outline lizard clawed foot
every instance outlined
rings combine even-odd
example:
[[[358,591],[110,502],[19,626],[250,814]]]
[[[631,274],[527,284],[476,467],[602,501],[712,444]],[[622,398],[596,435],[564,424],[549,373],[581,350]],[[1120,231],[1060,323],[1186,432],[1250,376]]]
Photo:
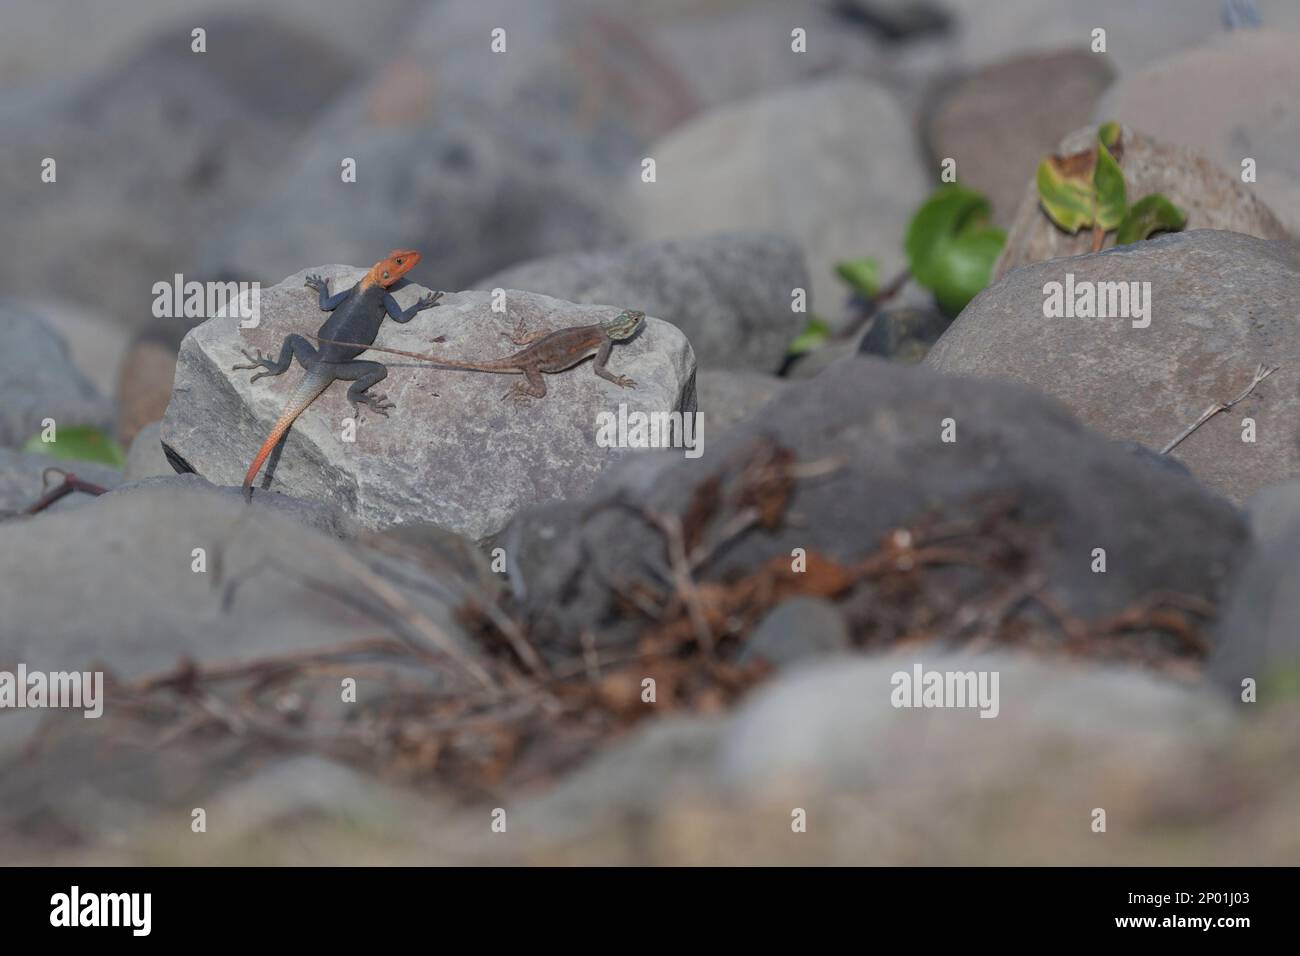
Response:
[[[240,349],[241,353],[248,359],[250,364],[237,364],[232,366],[231,370],[271,369],[275,363],[258,349],[252,354],[246,349]],[[250,382],[255,382],[260,378],[270,374],[270,371],[263,371],[251,377]]]
[[[377,395],[368,394],[357,400],[350,400],[354,409],[354,416],[359,422],[362,405],[369,408],[376,413],[384,417],[388,417],[388,410],[395,408],[395,404],[389,401],[387,394],[381,393]]]
[[[637,387],[634,380],[626,376],[618,375],[612,381],[617,385],[623,388],[631,388],[635,389]]]
[[[420,312],[436,305],[443,296],[445,292],[439,291],[433,293],[427,294],[421,297],[416,304]]]
[[[500,335],[507,338],[516,346],[526,346],[547,334],[543,331],[528,332],[525,322],[521,319],[516,322],[513,332],[507,333],[503,331]]]
[[[529,406],[531,404],[533,397],[527,390],[518,386],[513,387],[502,396],[502,401],[510,401],[517,407],[521,408]]]
[[[309,274],[305,280],[305,287],[310,288],[320,293],[324,293],[328,295],[328,288],[326,280],[317,274]]]

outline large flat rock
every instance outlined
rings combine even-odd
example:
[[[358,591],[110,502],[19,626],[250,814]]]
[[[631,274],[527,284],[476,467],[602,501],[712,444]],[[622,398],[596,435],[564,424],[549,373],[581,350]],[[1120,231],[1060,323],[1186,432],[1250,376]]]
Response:
[[[351,443],[343,437],[353,413],[343,383],[335,383],[296,421],[274,471],[269,489],[335,505],[371,529],[425,521],[478,538],[496,531],[523,505],[585,493],[602,470],[631,450],[596,446],[597,413],[627,411],[668,412],[694,407],[695,360],[690,344],[676,327],[651,317],[639,335],[616,347],[609,368],[636,381],[636,389],[623,389],[592,374],[589,363],[546,379],[548,396],[522,409],[503,399],[518,377],[437,369],[414,360],[374,352],[361,356],[388,364],[389,377],[373,390],[387,393],[396,406],[388,419],[364,412]],[[311,272],[327,276],[334,290],[353,284],[365,271],[344,265],[304,269],[261,294],[261,325],[241,331],[235,318],[212,319],[188,334],[179,355],[174,394],[163,421],[162,441],[178,459],[215,484],[237,485],[303,374],[298,364],[283,375],[249,384],[249,371],[231,372],[245,348],[276,354],[289,333],[314,334],[326,318],[303,278]],[[504,335],[520,320],[536,331],[591,324],[611,316],[611,307],[576,305],[538,295],[510,291],[507,314],[492,312],[490,292],[455,292],[405,326],[385,321],[377,344],[471,360],[494,358],[517,350]],[[428,290],[411,283],[395,293],[404,308]]]

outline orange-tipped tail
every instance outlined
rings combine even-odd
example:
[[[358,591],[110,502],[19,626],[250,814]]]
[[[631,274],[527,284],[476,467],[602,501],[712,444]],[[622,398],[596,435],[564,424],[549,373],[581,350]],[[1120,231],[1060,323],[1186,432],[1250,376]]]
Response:
[[[294,422],[329,385],[333,380],[333,375],[326,369],[319,365],[308,372],[291,398],[285,410],[273,427],[269,435],[255,456],[246,474],[243,485],[244,489],[251,492],[252,485],[260,469],[273,450]]]

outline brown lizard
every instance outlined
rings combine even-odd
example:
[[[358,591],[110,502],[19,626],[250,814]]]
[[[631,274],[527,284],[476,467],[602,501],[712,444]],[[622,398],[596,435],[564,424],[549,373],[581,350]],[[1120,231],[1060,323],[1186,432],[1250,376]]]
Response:
[[[512,355],[485,362],[467,362],[434,355],[372,345],[369,349],[431,362],[444,368],[506,374],[523,374],[525,381],[517,384],[503,396],[525,404],[531,398],[543,398],[548,390],[542,375],[563,372],[590,356],[595,355],[593,370],[596,375],[624,388],[635,388],[635,382],[628,377],[612,373],[605,368],[615,343],[631,338],[644,322],[644,311],[626,310],[613,319],[604,320],[594,325],[573,327],[527,336],[516,333],[513,341],[525,347]],[[324,345],[337,344],[328,339],[316,337]]]

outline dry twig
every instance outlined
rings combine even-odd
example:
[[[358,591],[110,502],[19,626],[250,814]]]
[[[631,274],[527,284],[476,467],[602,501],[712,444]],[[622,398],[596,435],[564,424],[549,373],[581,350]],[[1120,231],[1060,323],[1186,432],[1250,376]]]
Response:
[[[1280,366],[1266,366],[1261,363],[1257,367],[1250,383],[1241,393],[1234,398],[1226,402],[1219,402],[1207,408],[1199,418],[1161,449],[1161,454],[1168,454],[1183,441],[1214,416],[1230,409],[1248,397],[1263,380],[1277,370]]]

